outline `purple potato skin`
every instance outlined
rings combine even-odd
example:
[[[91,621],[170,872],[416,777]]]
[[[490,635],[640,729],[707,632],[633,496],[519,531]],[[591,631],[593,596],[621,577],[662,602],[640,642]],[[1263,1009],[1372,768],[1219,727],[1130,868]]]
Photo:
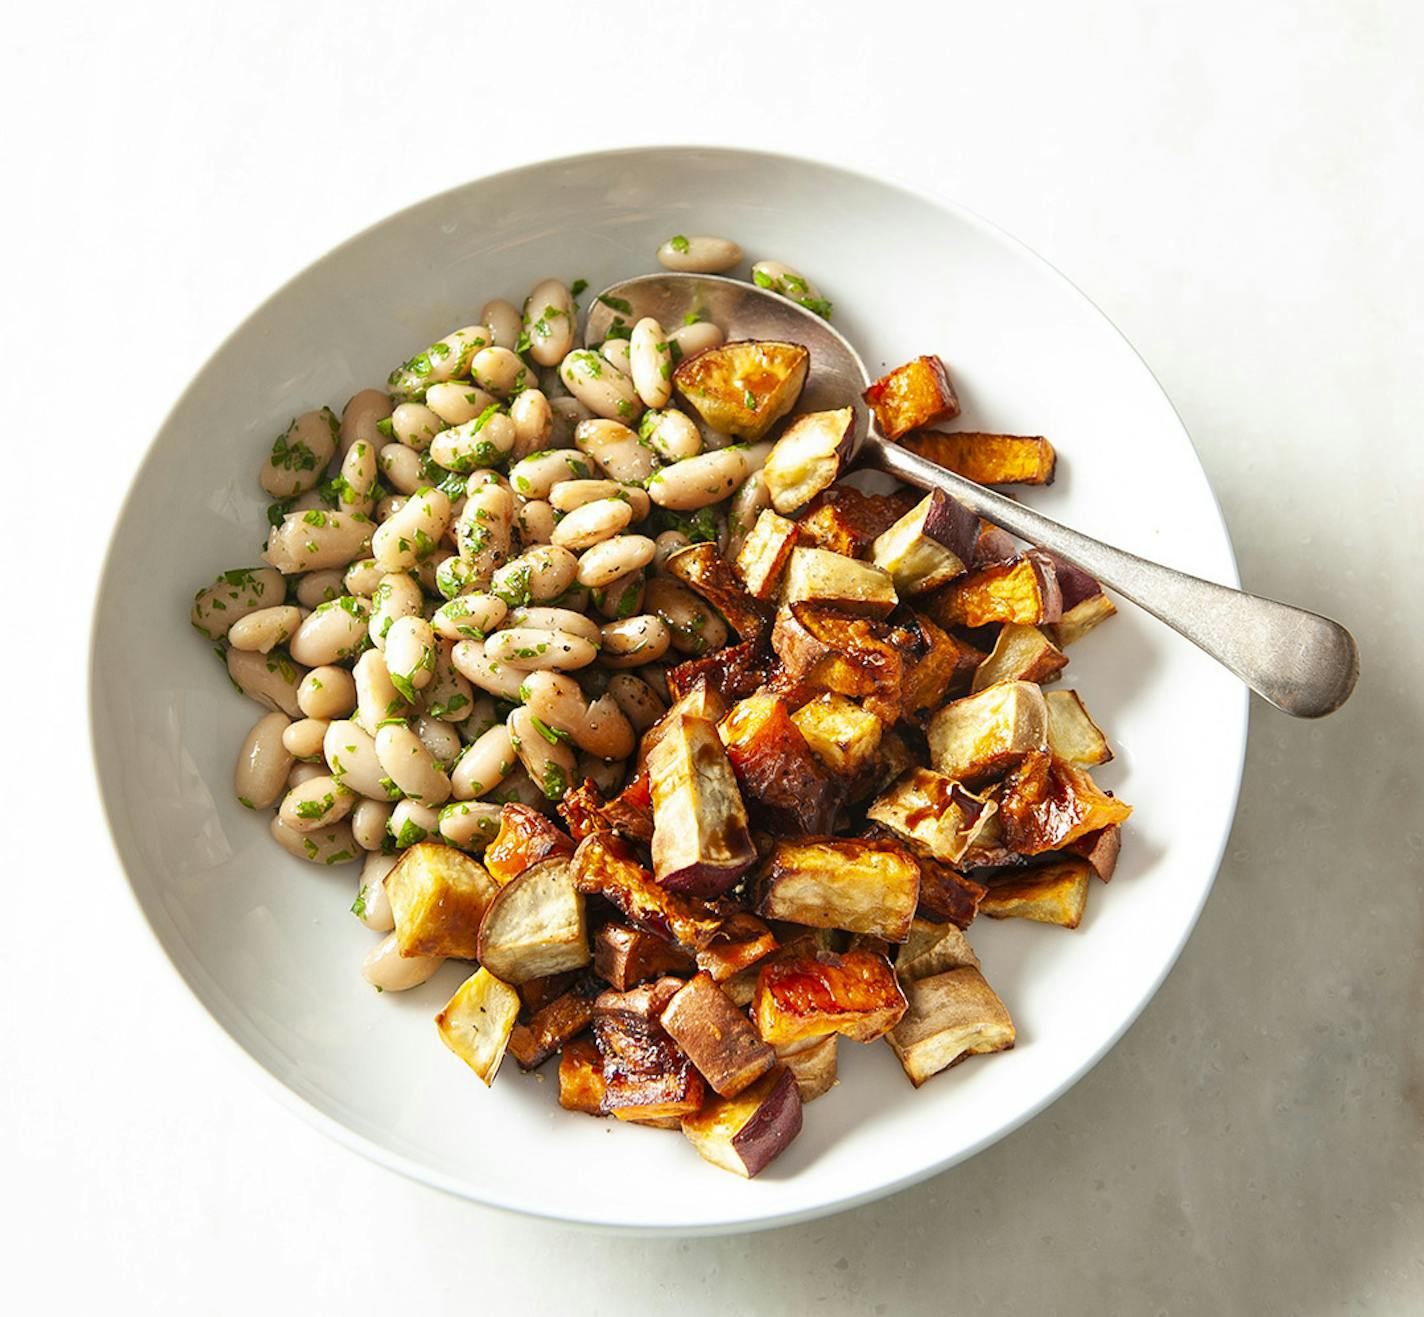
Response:
[[[930,496],[930,505],[925,514],[923,525],[923,534],[951,552],[966,566],[973,562],[980,531],[979,518],[969,508],[941,490],[934,490]]]

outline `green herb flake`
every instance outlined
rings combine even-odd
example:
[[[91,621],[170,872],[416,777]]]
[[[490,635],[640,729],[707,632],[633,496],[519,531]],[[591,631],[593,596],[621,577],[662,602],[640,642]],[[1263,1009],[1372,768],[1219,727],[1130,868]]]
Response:
[[[689,243],[687,237],[681,234],[677,234],[670,238],[668,244],[673,251],[682,254],[686,253],[689,249]]]

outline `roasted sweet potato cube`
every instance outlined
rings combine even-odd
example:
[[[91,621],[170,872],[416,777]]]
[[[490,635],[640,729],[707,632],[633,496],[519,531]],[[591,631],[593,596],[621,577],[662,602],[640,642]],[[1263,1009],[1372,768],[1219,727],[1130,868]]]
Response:
[[[761,1040],[749,1021],[706,972],[700,972],[677,991],[659,1017],[664,1029],[686,1054],[714,1092],[723,1097],[735,1096],[771,1069],[776,1057],[770,1046]]]
[[[748,1179],[756,1175],[788,1146],[802,1128],[801,1100],[795,1079],[787,1070],[779,1069],[765,1075],[759,1082],[731,1098],[710,1097],[699,1114],[683,1117],[682,1130],[704,1160]]]
[[[696,953],[697,966],[708,973],[718,984],[731,979],[777,949],[777,939],[768,926],[755,916],[745,912],[738,912],[729,916],[713,941]]]
[[[1047,438],[961,431],[957,432],[926,431],[907,435],[900,442],[910,451],[966,478],[985,485],[1021,484],[1044,485],[1052,483],[1055,472],[1056,454]]]
[[[1100,790],[1086,772],[1052,757],[1046,752],[1032,753],[1006,778],[999,796],[1000,815],[1006,847],[1022,855],[1034,855],[1067,847],[1085,835],[1125,821],[1132,808]]]
[[[761,644],[754,641],[744,641],[723,648],[705,656],[686,660],[667,670],[666,677],[670,692],[676,701],[693,694],[700,685],[724,705],[750,695],[762,685],[766,673],[767,657]],[[718,713],[711,721],[721,718]]]
[[[817,496],[799,515],[797,525],[801,542],[851,557],[860,557],[877,537],[897,521],[917,501],[913,494],[867,495],[851,485],[838,485]]]
[[[1014,538],[1001,528],[987,521],[981,521],[979,536],[976,543],[972,565],[975,570],[992,565],[1012,563],[1019,557],[1020,551]]]
[[[833,485],[851,455],[854,444],[856,419],[853,407],[845,407],[838,410],[808,413],[795,418],[777,440],[765,462],[763,472],[772,506],[778,513],[790,514]]]
[[[483,863],[496,882],[503,886],[532,864],[551,857],[572,855],[574,847],[572,839],[558,828],[551,820],[534,808],[515,802],[508,802],[501,807],[499,832],[484,852]]]
[[[936,923],[917,918],[912,926],[910,936],[900,949],[895,959],[895,972],[902,985],[952,970],[967,967],[979,968],[979,961],[962,929],[952,923]]]
[[[993,802],[972,794],[957,781],[927,769],[916,767],[905,774],[875,800],[866,816],[900,839],[918,855],[951,864],[958,862],[997,806]]]
[[[821,764],[790,715],[784,700],[771,693],[760,693],[737,702],[719,725],[719,733],[752,819],[773,833],[800,835],[829,831],[844,794],[844,786]]]
[[[563,855],[530,865],[499,890],[487,908],[481,923],[477,952],[479,962],[504,981],[515,985],[580,968],[590,962],[583,894],[575,888],[570,860]]]
[[[715,897],[729,890],[756,861],[756,852],[749,833],[746,811],[736,777],[715,725],[707,720],[685,716],[660,739],[648,758],[654,820],[651,848],[655,880],[667,890]]]
[[[849,616],[831,606],[801,603],[779,610],[772,635],[772,647],[781,660],[784,676],[811,689],[819,688],[862,699],[865,707],[889,726],[898,719],[905,661],[901,648],[891,641],[891,627],[864,618]]]
[[[882,618],[894,609],[898,601],[894,583],[889,573],[874,565],[823,549],[798,546],[792,550],[783,581],[783,599],[788,604],[804,602],[831,606],[841,611],[865,617]]]
[[[921,880],[917,918],[941,924],[952,924],[962,929],[967,928],[977,915],[979,904],[987,889],[983,885],[946,864],[929,857],[920,856]],[[975,846],[998,818],[995,812],[985,821],[960,863],[966,863]]]
[[[1045,693],[1045,699],[1048,715],[1048,748],[1054,757],[1079,767],[1089,768],[1109,761],[1114,757],[1105,736],[1089,715],[1077,691],[1068,690]]]
[[[1110,881],[1116,868],[1121,846],[1121,828],[1117,825],[1112,825],[1097,832],[1089,833],[1070,844],[1068,850],[1085,858],[1102,882]]]
[[[384,882],[395,923],[396,935],[402,956],[439,956],[463,959],[476,959],[480,921],[499,888],[482,865],[452,846],[423,842],[407,848]]]
[[[801,1040],[775,1049],[778,1063],[791,1073],[795,1080],[803,1105],[825,1094],[835,1085],[837,1078],[837,1054],[839,1035],[833,1033],[822,1037]]]
[[[714,723],[719,722],[726,713],[727,703],[714,684],[704,679],[688,683],[686,689],[677,694],[665,714],[644,733],[639,750],[640,774],[655,746],[684,716],[705,719]],[[648,807],[651,811],[651,795],[648,788]]]
[[[702,901],[664,890],[637,860],[630,846],[612,833],[596,832],[582,840],[572,860],[575,885],[581,892],[600,895],[611,903],[630,923],[673,940],[692,950],[709,944],[725,922],[722,915]]]
[[[593,1017],[593,999],[586,994],[575,990],[564,993],[534,1013],[527,1024],[515,1024],[509,1040],[508,1052],[524,1070],[533,1070],[591,1025]]]
[[[906,1002],[886,958],[866,951],[848,952],[844,955],[825,951],[776,956],[761,967],[753,1003],[753,1018],[762,1039],[775,1046],[835,1032],[858,1042],[869,1042],[891,1030],[904,1013]]]
[[[601,1054],[593,1040],[580,1038],[567,1043],[562,1050],[559,1068],[559,1103],[562,1108],[595,1116],[607,1116],[606,1093]]]
[[[792,343],[761,340],[729,342],[686,358],[677,367],[672,378],[676,389],[713,430],[755,443],[796,404],[807,375],[809,355],[805,347]]]
[[[602,1056],[607,1108],[622,1119],[648,1121],[681,1118],[700,1110],[705,1092],[704,1083],[692,1063],[662,1027],[659,1016],[682,985],[680,979],[664,978],[623,993],[607,991],[595,1000],[594,1039]]]
[[[957,781],[973,784],[999,775],[1018,764],[1028,754],[1045,749],[1047,742],[1048,714],[1043,695],[1035,683],[1020,681],[1000,683],[947,705],[931,718],[927,730],[931,762],[936,771]]]
[[[758,911],[763,917],[881,937],[888,942],[902,942],[908,936],[919,896],[920,869],[915,857],[896,841],[833,837],[779,841],[758,883]]]
[[[594,939],[594,972],[616,990],[625,991],[644,981],[671,974],[680,975],[693,973],[695,965],[691,954],[681,947],[668,942],[665,938],[643,930],[611,922],[600,929]]]
[[[1057,622],[1048,627],[1049,632],[1060,649],[1064,648],[1080,639],[1089,631],[1115,614],[1117,610],[1110,599],[1102,592],[1084,599],[1070,608],[1065,608]]]
[[[930,710],[938,708],[948,696],[966,691],[985,655],[966,642],[944,630],[926,616],[915,613],[907,627],[918,634],[920,643],[904,668],[900,699],[902,715],[907,721],[920,722]]]
[[[578,971],[567,971],[514,985],[521,999],[521,1017],[526,1020],[576,986],[581,981]]]
[[[876,756],[883,728],[883,722],[874,714],[837,692],[826,692],[801,707],[791,718],[810,748],[832,772],[852,777]]]
[[[772,610],[749,594],[732,564],[723,557],[715,544],[703,542],[690,545],[670,555],[664,565],[665,572],[707,600],[726,620],[743,641],[760,641],[770,629]]]
[[[980,905],[980,912],[992,918],[1020,918],[1072,928],[1078,927],[1085,910],[1092,867],[1086,859],[1072,856],[1050,863],[1020,870],[992,881]]]
[[[1032,626],[1006,622],[1001,628],[992,652],[980,664],[974,675],[971,690],[976,693],[1000,682],[1023,681],[1041,684],[1055,679],[1068,660],[1043,632]]]
[[[925,355],[894,369],[870,385],[863,394],[864,401],[873,409],[880,428],[886,438],[893,439],[943,420],[952,419],[959,414],[959,404],[943,363],[938,356]]]
[[[635,776],[613,800],[605,800],[596,783],[587,778],[580,787],[566,793],[558,807],[576,842],[597,831],[614,832],[633,841],[648,842],[652,834],[651,803],[648,797],[646,779]]]
[[[492,1083],[502,1060],[518,1016],[520,1001],[516,991],[482,967],[465,981],[434,1019],[445,1045],[466,1063],[487,1086]]]
[[[769,509],[761,512],[737,555],[736,567],[748,591],[756,600],[773,601],[779,593],[782,576],[792,550],[798,542],[797,524]]]
[[[888,1038],[911,1082],[918,1087],[935,1074],[972,1055],[1011,1049],[1017,1036],[1009,1013],[977,968],[968,966],[906,983],[908,1009]]]
[[[967,507],[941,490],[934,490],[875,540],[871,546],[870,561],[891,575],[897,594],[902,598],[925,594],[964,574],[972,557],[979,533],[979,519]]]
[[[940,625],[973,627],[1009,622],[1031,625],[1056,622],[1061,616],[1062,608],[1055,567],[1051,559],[1032,550],[1014,562],[991,565],[959,578],[924,600],[920,606]]]

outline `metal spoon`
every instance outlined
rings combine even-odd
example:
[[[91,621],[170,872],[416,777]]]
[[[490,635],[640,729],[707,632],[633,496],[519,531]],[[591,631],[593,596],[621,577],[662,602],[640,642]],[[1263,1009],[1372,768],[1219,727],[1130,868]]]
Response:
[[[1237,675],[1269,704],[1298,717],[1319,717],[1335,710],[1349,697],[1358,676],[1358,650],[1351,633],[1339,624],[1313,613],[1197,578],[1110,546],[1056,522],[1004,496],[950,472],[885,439],[868,416],[853,461],[883,470],[920,489],[943,489],[993,524],[1074,564],[1178,632]],[[800,343],[810,351],[811,371],[796,409],[803,411],[843,407],[851,399],[862,415],[861,393],[872,380],[857,352],[827,321],[788,299],[739,280],[710,275],[657,273],[620,282],[603,291],[591,305],[584,337],[587,344],[601,343],[617,315],[630,327],[641,317],[652,316],[667,328],[681,325],[685,314],[695,312],[720,326],[730,339],[772,339]]]

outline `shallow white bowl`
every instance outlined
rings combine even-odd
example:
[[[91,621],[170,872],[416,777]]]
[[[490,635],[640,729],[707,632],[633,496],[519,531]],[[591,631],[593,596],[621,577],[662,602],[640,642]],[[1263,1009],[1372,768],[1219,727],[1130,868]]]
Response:
[[[532,1077],[509,1065],[489,1092],[439,1042],[430,1019],[465,973],[454,964],[410,994],[374,994],[356,972],[374,937],[349,914],[356,869],[317,870],[284,855],[232,796],[233,757],[258,709],[234,691],[187,618],[190,596],[223,568],[253,564],[266,529],[256,469],[271,439],[296,411],[344,400],[499,295],[518,301],[539,277],[586,278],[593,289],[652,267],[656,244],[674,231],[730,234],[753,256],[782,258],[811,276],[836,303],[835,320],[875,369],[929,351],[945,357],[965,408],[960,427],[1051,436],[1061,455],[1057,483],[1025,496],[1050,516],[1167,563],[1234,585],[1235,563],[1216,503],[1177,415],[1133,349],[1076,289],[1028,250],[967,212],[828,165],[734,150],[644,149],[548,162],[477,181],[407,210],[346,243],[279,290],[220,347],[177,404],[145,459],[120,518],[98,597],[92,703],[98,776],[121,859],[157,938],[199,999],[298,1111],[346,1144],[401,1172],[474,1200],[563,1220],[634,1229],[706,1232],[782,1224],[868,1200],[954,1164],[1003,1136],[1061,1094],[1102,1056],[1150,999],[1189,935],[1215,874],[1234,810],[1245,740],[1246,693],[1225,671],[1132,607],[1074,647],[1067,677],[1111,736],[1118,757],[1097,776],[1136,807],[1115,881],[1094,887],[1079,930],[979,920],[971,937],[1020,1031],[1015,1051],[961,1065],[912,1091],[886,1045],[841,1047],[841,1085],[807,1109],[803,1135],[765,1174],[750,1184],[702,1163],[682,1137],[561,1112],[551,1066]]]

